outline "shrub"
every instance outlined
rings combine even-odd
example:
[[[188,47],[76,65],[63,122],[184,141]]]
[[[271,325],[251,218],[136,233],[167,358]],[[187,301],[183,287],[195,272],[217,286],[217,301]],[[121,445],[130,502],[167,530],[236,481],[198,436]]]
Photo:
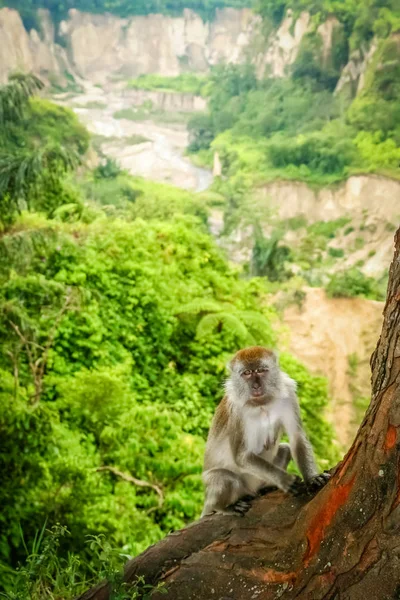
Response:
[[[344,250],[340,248],[329,247],[328,250],[328,254],[333,257],[336,258],[342,258],[344,255]]]
[[[333,275],[326,287],[326,291],[329,297],[333,297],[337,298],[362,297],[379,300],[383,299],[382,293],[379,289],[376,281],[371,277],[366,276],[358,268],[353,268],[348,270],[338,272]]]
[[[323,132],[297,136],[294,140],[289,138],[273,139],[268,146],[268,154],[273,166],[280,168],[284,168],[290,165],[300,166],[305,165],[311,170],[326,174],[343,173],[346,167],[351,164],[354,154],[354,146],[351,140],[336,138],[331,135],[325,135]]]

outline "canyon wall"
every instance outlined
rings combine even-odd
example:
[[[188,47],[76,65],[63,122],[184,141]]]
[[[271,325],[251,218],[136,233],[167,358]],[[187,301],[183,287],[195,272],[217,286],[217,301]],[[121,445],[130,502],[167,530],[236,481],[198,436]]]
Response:
[[[95,83],[152,73],[173,76],[186,71],[205,72],[213,65],[220,63],[240,63],[250,58],[255,63],[260,74],[268,72],[276,76],[283,76],[288,65],[292,64],[296,57],[303,37],[310,25],[310,15],[304,11],[294,23],[290,11],[278,29],[271,34],[267,43],[262,33],[260,18],[249,9],[224,8],[216,11],[215,19],[205,23],[199,15],[187,9],[180,18],[156,14],[120,18],[110,14],[88,14],[71,8],[67,18],[56,27],[46,9],[38,9],[38,30],[26,31],[17,11],[4,7],[0,12],[0,82],[6,81],[8,73],[16,70],[33,71],[45,78],[55,78],[64,84],[71,79],[87,79]],[[325,49],[330,45],[330,29],[320,31]]]
[[[86,79],[99,84],[119,78],[135,77],[141,74],[156,73],[168,76],[175,76],[185,71],[206,72],[210,67],[219,63],[239,63],[249,59],[255,64],[259,75],[284,76],[297,57],[303,37],[312,27],[310,14],[304,10],[295,20],[290,9],[279,27],[265,39],[261,26],[261,19],[248,9],[225,8],[217,11],[213,20],[206,22],[196,13],[187,8],[179,18],[156,14],[123,18],[108,14],[90,14],[71,9],[66,20],[55,26],[47,9],[39,9],[37,13],[38,30],[26,31],[17,11],[3,7],[0,11],[0,83],[6,81],[8,74],[14,70],[32,71],[46,79],[50,79],[64,85],[72,80]],[[349,85],[354,90],[361,89],[365,69],[376,47],[374,43],[363,53],[353,53],[338,84],[338,91]],[[330,17],[317,28],[321,38],[324,60],[328,60],[332,47],[334,30],[339,24],[335,18]]]
[[[344,182],[335,186],[329,186],[319,189],[314,189],[302,182],[277,180],[263,186],[258,192],[270,200],[273,206],[277,208],[280,217],[284,219],[299,215],[307,216],[308,222],[334,220],[346,214],[355,214],[365,212],[386,220],[396,222],[400,217],[400,181],[374,175],[355,175],[350,177]]]
[[[46,78],[57,77],[65,80],[69,73],[74,78],[88,79],[95,83],[100,83],[120,77],[133,77],[141,74],[152,73],[173,76],[185,71],[206,72],[210,66],[220,62],[237,63],[244,59],[253,34],[260,20],[248,9],[237,10],[229,8],[216,11],[215,19],[211,22],[204,22],[200,16],[190,10],[185,10],[182,16],[176,18],[154,14],[123,19],[109,14],[90,14],[71,9],[67,20],[60,22],[57,33],[48,11],[42,9],[38,10],[39,32],[35,30],[26,31],[17,11],[4,7],[0,12],[0,82],[4,82],[9,72],[17,70],[32,71]]]

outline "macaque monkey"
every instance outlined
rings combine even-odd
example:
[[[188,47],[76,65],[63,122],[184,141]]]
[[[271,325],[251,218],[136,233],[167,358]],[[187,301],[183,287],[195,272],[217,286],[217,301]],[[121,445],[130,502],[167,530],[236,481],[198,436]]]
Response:
[[[238,351],[229,364],[230,374],[225,384],[226,395],[218,406],[212,422],[206,446],[203,475],[206,492],[205,504],[201,516],[216,513],[242,515],[249,507],[248,501],[240,499],[257,495],[263,487],[276,486],[283,491],[297,493],[300,479],[286,471],[289,461],[293,457],[306,483],[314,488],[322,487],[330,477],[327,473],[318,474],[312,448],[303,429],[296,392],[296,382],[280,369],[275,352],[262,347],[255,346]],[[283,432],[289,436],[289,444],[279,442]]]

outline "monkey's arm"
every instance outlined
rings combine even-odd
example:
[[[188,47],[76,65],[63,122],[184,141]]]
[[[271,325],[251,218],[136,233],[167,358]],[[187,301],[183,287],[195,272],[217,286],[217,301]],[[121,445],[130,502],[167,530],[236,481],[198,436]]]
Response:
[[[255,453],[243,451],[239,453],[236,460],[239,467],[243,472],[248,473],[266,481],[269,481],[285,492],[289,491],[291,487],[297,480],[296,476],[290,474],[269,462],[264,459]]]
[[[298,401],[295,391],[293,391],[287,400],[288,404],[287,410],[285,411],[284,426],[289,438],[290,447],[293,458],[301,473],[307,485],[311,487],[323,487],[331,475],[325,473],[319,474],[315,460],[312,447],[306,435],[301,419]]]

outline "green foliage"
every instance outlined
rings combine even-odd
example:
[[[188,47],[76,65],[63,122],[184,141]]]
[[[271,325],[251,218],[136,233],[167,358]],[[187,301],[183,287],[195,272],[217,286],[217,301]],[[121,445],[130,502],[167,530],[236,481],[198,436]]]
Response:
[[[306,34],[302,40],[298,54],[292,68],[292,76],[294,80],[309,79],[317,84],[321,87],[333,91],[340,76],[341,70],[348,60],[346,37],[342,33],[342,28],[339,35],[334,29],[333,38],[335,53],[329,57],[329,64],[324,56],[323,52],[321,36],[315,34],[315,32]],[[337,26],[336,30],[340,29]]]
[[[329,297],[334,297],[338,298],[343,297],[363,297],[378,300],[383,300],[385,296],[376,279],[366,276],[358,268],[351,268],[351,269],[334,273],[325,289]]]
[[[283,281],[291,276],[291,272],[287,269],[286,265],[292,258],[292,254],[289,247],[281,243],[281,236],[279,232],[272,235],[266,240],[259,226],[256,230],[254,244],[252,252],[252,266],[255,274],[261,276],[265,276],[271,281]]]
[[[124,108],[117,111],[112,115],[116,119],[125,119],[135,121],[141,121],[150,119],[154,122],[167,123],[185,123],[190,119],[190,114],[185,112],[181,112],[165,111],[165,110],[153,107],[153,104],[150,100],[146,100],[140,107],[134,106],[131,108]]]
[[[340,177],[347,173],[346,169],[351,163],[355,154],[355,150],[351,141],[330,135],[326,135],[325,132],[316,132],[305,135],[299,135],[295,139],[291,138],[272,141],[268,146],[269,158],[272,164],[276,168],[285,168],[292,165],[309,169],[309,171],[319,173],[323,175],[332,174],[338,174]]]
[[[199,340],[208,338],[214,335],[214,331],[221,332],[224,328],[231,335],[240,339],[241,345],[254,345],[257,338],[263,345],[270,346],[274,341],[274,334],[269,321],[263,315],[253,311],[249,311],[237,310],[232,304],[226,303],[220,303],[210,300],[195,299],[191,302],[178,308],[176,313],[184,318],[187,315],[195,315],[200,317],[196,330],[196,335]]]
[[[10,122],[23,120],[22,119],[30,97],[38,91],[43,89],[43,83],[35,75],[31,74],[26,75],[20,74],[11,74],[6,85],[0,86],[0,125],[5,128]]]
[[[60,182],[63,176],[79,164],[79,158],[77,154],[60,147],[44,147],[42,149],[29,152],[21,151],[10,154],[0,154],[0,223],[5,227],[9,226],[14,220],[21,207],[21,201],[24,201],[28,209],[44,210],[49,213],[60,204],[60,194],[51,194],[55,190],[59,191],[62,186]]]
[[[141,89],[149,91],[157,90],[171,92],[185,93],[199,95],[206,95],[207,91],[206,87],[207,81],[206,76],[202,76],[194,73],[183,73],[175,77],[170,77],[154,74],[141,75],[134,79],[129,79],[127,86],[132,89]]]
[[[47,101],[31,97],[43,84],[33,75],[14,75],[9,78],[9,83],[0,87],[0,140],[2,147],[0,154],[0,223],[3,229],[11,225],[22,208],[43,211],[50,215],[63,203],[80,204],[78,196],[64,185],[65,175],[80,163],[80,155],[87,150],[89,142],[89,134],[70,110],[55,105]]]
[[[60,546],[64,538],[70,535],[66,528],[57,524],[49,530],[45,530],[45,526],[36,534],[30,551],[27,547],[21,530],[21,538],[27,555],[24,563],[15,570],[11,586],[2,596],[8,600],[56,600],[60,598],[71,600],[79,593],[84,593],[91,583],[96,583],[98,579],[107,579],[111,587],[111,595],[114,600],[135,600],[139,598],[146,600],[150,592],[155,590],[151,586],[144,584],[141,578],[131,587],[123,581],[123,567],[126,557],[110,545],[105,539],[105,535],[88,536],[86,543],[91,555],[90,565],[83,562],[80,556],[69,553],[65,558],[59,555]],[[162,584],[156,588],[159,593],[165,591]],[[95,577],[88,577],[87,572],[96,573]]]
[[[95,180],[110,179],[114,179],[121,175],[122,171],[118,164],[117,164],[116,160],[107,157],[93,170],[93,176]]]
[[[328,249],[328,254],[334,258],[340,258],[344,257],[344,250],[340,248],[330,247]]]
[[[77,553],[84,572],[91,551],[86,545],[87,536],[104,533],[110,544],[125,555],[134,555],[170,531],[198,517],[203,497],[200,475],[206,434],[214,408],[221,396],[226,359],[246,341],[275,345],[273,310],[261,307],[266,291],[262,280],[239,280],[197,218],[174,211],[149,220],[112,219],[101,213],[92,223],[64,223],[26,214],[0,241],[0,470],[4,475],[0,492],[0,561],[13,567],[26,555],[19,531],[22,526],[26,540],[32,540],[47,518],[48,528],[63,522],[72,535],[62,537],[57,552],[59,562],[39,577],[55,597],[67,582],[58,572],[75,573],[70,553]],[[331,430],[321,416],[327,402],[326,387],[322,380],[313,376],[288,356],[284,366],[299,382],[303,418],[319,458],[332,461],[336,455],[330,446]],[[5,570],[1,577],[11,595],[21,583],[17,574]],[[134,179],[132,185],[142,188],[143,196],[161,193],[161,187]],[[98,180],[98,185],[118,181],[120,177]],[[29,575],[29,587],[38,579]]]
[[[390,0],[383,8],[378,0],[369,0],[367,5],[349,0],[295,0],[281,1],[259,0],[258,9],[265,18],[278,24],[289,7],[293,10],[294,23],[303,9],[312,13],[312,26],[303,39],[296,59],[284,78],[267,77],[263,80],[256,80],[251,65],[238,65],[220,66],[212,72],[207,89],[209,98],[207,114],[194,118],[190,124],[190,153],[205,153],[208,161],[212,151],[217,151],[222,158],[223,176],[230,180],[225,185],[226,193],[232,195],[231,189],[247,178],[250,187],[278,177],[305,181],[319,186],[338,182],[356,172],[377,172],[399,178],[400,144],[400,118],[398,98],[400,94],[400,44],[396,35],[390,35],[399,28],[400,14],[394,0]],[[368,66],[362,91],[355,98],[333,93],[343,68],[348,60],[349,48],[362,45],[364,53],[374,35],[379,36],[378,48]],[[332,33],[332,51],[327,53],[317,27],[332,14],[339,20]],[[219,182],[218,191],[224,193]]]
[[[400,11],[397,0],[369,0],[365,2],[355,2],[353,0],[258,0],[257,9],[264,19],[271,20],[276,26],[280,23],[289,7],[294,11],[295,16],[299,15],[302,10],[309,11],[314,18],[316,23],[320,23],[333,13],[343,26],[346,36],[349,40],[351,48],[358,48],[362,42],[370,40],[374,35],[385,37],[398,30],[400,23]]]
[[[88,150],[90,137],[88,132],[84,126],[80,123],[77,116],[69,109],[65,107],[59,106],[47,100],[40,98],[32,98],[30,102],[23,125],[27,137],[35,143],[42,143],[46,141],[73,149],[77,152],[82,155]]]
[[[351,217],[342,217],[335,220],[329,221],[318,221],[312,224],[308,228],[309,233],[326,237],[332,239],[336,237],[338,230],[342,229],[346,225],[351,221]]]
[[[188,122],[189,141],[188,152],[197,152],[209,149],[214,137],[214,129],[213,120],[211,116],[207,114],[198,113],[191,116]]]

